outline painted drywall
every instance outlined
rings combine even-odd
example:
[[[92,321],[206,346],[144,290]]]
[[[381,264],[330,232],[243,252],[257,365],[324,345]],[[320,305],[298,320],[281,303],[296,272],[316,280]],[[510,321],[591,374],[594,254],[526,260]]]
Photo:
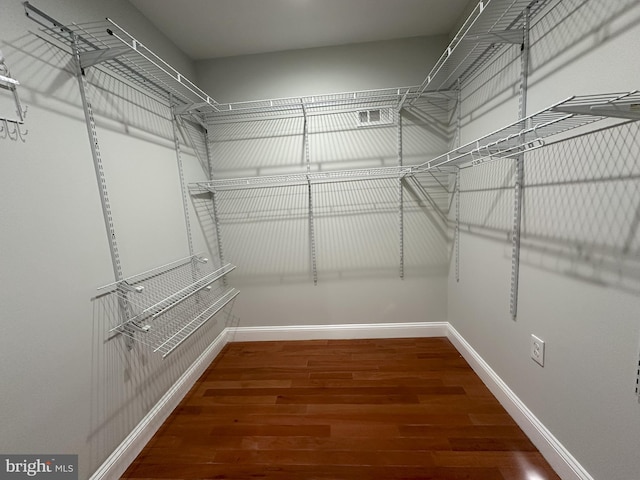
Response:
[[[238,266],[231,279],[243,292],[234,306],[241,326],[440,321],[446,317],[446,274],[449,258],[446,227],[435,213],[404,189],[404,281],[400,277],[399,183],[395,178],[334,184],[314,184],[311,189],[315,262],[318,284],[314,286],[309,225],[309,193],[307,185],[218,192],[216,197],[225,259]],[[445,47],[445,37],[426,37],[328,48],[322,48],[203,61],[196,64],[200,84],[220,101],[236,101],[351,91],[419,84]],[[270,118],[221,120],[209,129],[215,178],[226,178],[306,172],[303,117],[296,111]],[[397,115],[391,105],[373,105],[383,109],[384,123],[362,128],[357,111],[314,112],[308,117],[309,167],[311,172],[392,166],[398,164],[398,138]],[[447,150],[449,138],[446,129],[433,128],[433,117],[446,126],[447,116],[433,104],[422,102],[403,114],[403,162],[417,164]],[[448,207],[445,191],[439,200],[442,208]]]
[[[77,81],[74,75],[70,56],[36,36],[38,25],[26,18],[20,1],[3,0],[0,21],[0,47],[13,76],[21,82],[18,92],[28,111],[24,128],[29,131],[23,142],[0,138],[0,314],[2,330],[0,337],[0,451],[9,454],[79,454],[79,478],[87,479],[219,333],[226,317],[200,330],[201,337],[187,343],[165,361],[139,346],[128,352],[121,337],[109,338],[108,330],[119,316],[114,296],[98,296],[97,288],[114,280],[108,245]],[[87,70],[91,96],[124,273],[133,274],[188,255],[177,167],[168,108],[93,68]],[[32,2],[61,22],[99,21],[107,16],[139,35],[141,40],[190,76],[194,66],[125,0],[108,2],[64,0],[56,2]],[[183,146],[186,181],[202,180],[206,176],[192,149]],[[208,248],[204,227],[194,221],[194,243],[199,251]],[[191,205],[191,217],[197,218]]]
[[[348,45],[335,47],[327,47],[214,59],[196,62],[197,82],[218,101],[222,103],[251,100],[296,97],[302,95],[313,95],[415,85],[420,84],[447,45],[447,36],[432,36]]]
[[[514,321],[509,314],[511,262],[510,230],[513,213],[513,163],[499,161],[461,171],[460,282],[456,283],[453,264],[449,275],[448,320],[595,479],[626,480],[639,477],[640,463],[633,447],[640,441],[640,404],[634,393],[640,336],[637,314],[640,310],[638,266],[640,240],[637,228],[637,213],[640,202],[638,124],[631,124],[568,140],[527,154],[525,161],[525,181],[518,314]],[[550,2],[553,8],[538,17],[532,31],[531,70],[528,108],[529,114],[572,95],[628,91],[638,88],[640,70],[635,53],[640,46],[640,5],[633,1],[618,2],[565,0]],[[520,69],[518,47],[508,47],[492,65],[463,87],[463,141],[469,141],[518,119],[517,87]],[[545,366],[541,367],[529,358],[529,340],[532,333],[546,341]]]

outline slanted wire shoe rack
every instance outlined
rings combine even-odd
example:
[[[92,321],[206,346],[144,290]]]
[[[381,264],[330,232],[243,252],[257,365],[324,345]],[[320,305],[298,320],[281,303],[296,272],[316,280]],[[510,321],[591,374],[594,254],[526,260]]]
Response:
[[[214,103],[201,90],[110,20],[66,26],[24,1],[26,15],[41,26],[47,36],[46,40],[70,54],[74,60],[102,207],[114,274],[115,282],[98,289],[101,294],[113,294],[117,299],[119,319],[109,332],[122,334],[131,349],[135,341],[166,357],[223,309],[230,315],[232,303],[240,291],[227,286],[225,276],[236,267],[224,261],[220,247],[215,261],[211,261],[203,254],[194,253],[189,215],[188,192],[185,182],[182,163],[180,135],[187,141],[195,128],[206,139],[206,126],[194,119],[190,106],[196,103]],[[118,77],[125,83],[153,97],[170,110],[181,191],[189,256],[132,276],[124,278],[118,247],[116,234],[91,101],[88,94],[89,84],[85,74],[90,67]]]
[[[127,305],[129,310],[125,321],[111,329],[111,332],[119,331],[151,348],[165,357],[234,299],[239,293],[238,289],[226,287],[218,281],[235,268],[231,263],[216,269],[207,258],[201,254],[188,257],[128,278],[122,281],[101,288],[98,290],[114,290],[120,301]]]

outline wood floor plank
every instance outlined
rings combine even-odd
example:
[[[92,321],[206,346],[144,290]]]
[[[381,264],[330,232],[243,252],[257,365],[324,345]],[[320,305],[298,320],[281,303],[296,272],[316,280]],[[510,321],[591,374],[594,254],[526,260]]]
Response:
[[[559,480],[557,476],[535,447],[446,338],[411,338],[405,339],[334,340],[291,342],[241,342],[228,344],[132,464],[122,478],[135,480],[172,479],[353,480],[463,480]]]

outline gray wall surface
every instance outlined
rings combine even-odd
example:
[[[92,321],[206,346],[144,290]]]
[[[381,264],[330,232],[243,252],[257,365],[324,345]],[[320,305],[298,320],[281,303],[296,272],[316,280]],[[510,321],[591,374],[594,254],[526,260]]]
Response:
[[[397,178],[334,184],[315,184],[312,191],[318,286],[314,286],[311,273],[307,186],[299,186],[218,192],[217,197],[225,258],[238,266],[231,279],[243,292],[235,305],[241,326],[438,321],[446,320],[446,282],[448,258],[446,226],[405,192],[404,238],[405,280],[400,279],[399,184]],[[446,46],[446,37],[438,36],[200,61],[195,64],[202,87],[221,102],[353,91],[420,84]],[[215,124],[209,132],[216,179],[275,174],[304,173],[306,169],[303,140],[304,120],[299,111],[270,118],[243,118]],[[312,172],[398,165],[396,113],[387,107],[389,123],[362,129],[356,111],[311,115],[308,120],[310,167]],[[446,129],[435,131],[424,115],[430,115],[446,127],[448,116],[424,101],[403,114],[403,163],[416,164],[447,151],[449,138]]]
[[[25,142],[0,139],[0,356],[0,452],[18,454],[79,454],[79,479],[88,478],[212,341],[224,325],[224,318],[201,329],[201,337],[188,343],[165,360],[139,346],[128,352],[120,336],[110,338],[107,332],[119,315],[113,296],[99,297],[96,288],[114,281],[114,277],[79,90],[70,56],[35,36],[39,26],[27,18],[19,0],[1,0],[0,5],[0,47],[13,76],[21,82],[18,90],[24,106],[28,107]],[[90,67],[87,72],[97,129],[124,272],[128,276],[188,255],[177,165],[168,107]],[[192,78],[193,64],[124,0],[100,1],[65,0],[33,3],[61,22],[86,22],[111,17]],[[191,149],[184,148],[185,175],[190,182],[207,178]],[[195,221],[194,241],[198,250],[208,249],[201,229]],[[3,107],[14,108],[2,89]]]
[[[197,61],[195,66],[199,85],[221,103],[251,100],[296,97],[303,95],[313,95],[415,85],[420,84],[445,48],[448,42],[445,36],[415,38],[298,50]]]
[[[634,123],[553,144],[526,155],[518,316],[512,321],[509,310],[514,171],[513,162],[494,162],[461,171],[460,283],[456,283],[453,268],[448,279],[448,320],[572,454],[596,479],[619,480],[637,479],[640,465],[635,447],[640,442],[640,405],[634,393],[640,335],[638,316],[640,309],[640,235],[638,227],[640,155],[638,123]],[[640,7],[636,1],[552,1],[554,8],[537,19],[532,32],[531,69],[528,112],[533,113],[570,96],[635,90],[639,87]],[[517,88],[520,70],[518,46],[510,47],[473,80],[465,84],[463,94],[463,143],[518,120]],[[546,341],[546,363],[542,368],[529,358],[529,342],[531,333]]]

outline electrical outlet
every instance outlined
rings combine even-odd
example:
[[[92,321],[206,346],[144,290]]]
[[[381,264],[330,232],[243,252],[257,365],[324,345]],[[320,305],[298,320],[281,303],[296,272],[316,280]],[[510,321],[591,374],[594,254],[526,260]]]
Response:
[[[539,364],[539,365],[544,366],[545,342],[532,334],[530,344],[530,352],[531,358]]]

